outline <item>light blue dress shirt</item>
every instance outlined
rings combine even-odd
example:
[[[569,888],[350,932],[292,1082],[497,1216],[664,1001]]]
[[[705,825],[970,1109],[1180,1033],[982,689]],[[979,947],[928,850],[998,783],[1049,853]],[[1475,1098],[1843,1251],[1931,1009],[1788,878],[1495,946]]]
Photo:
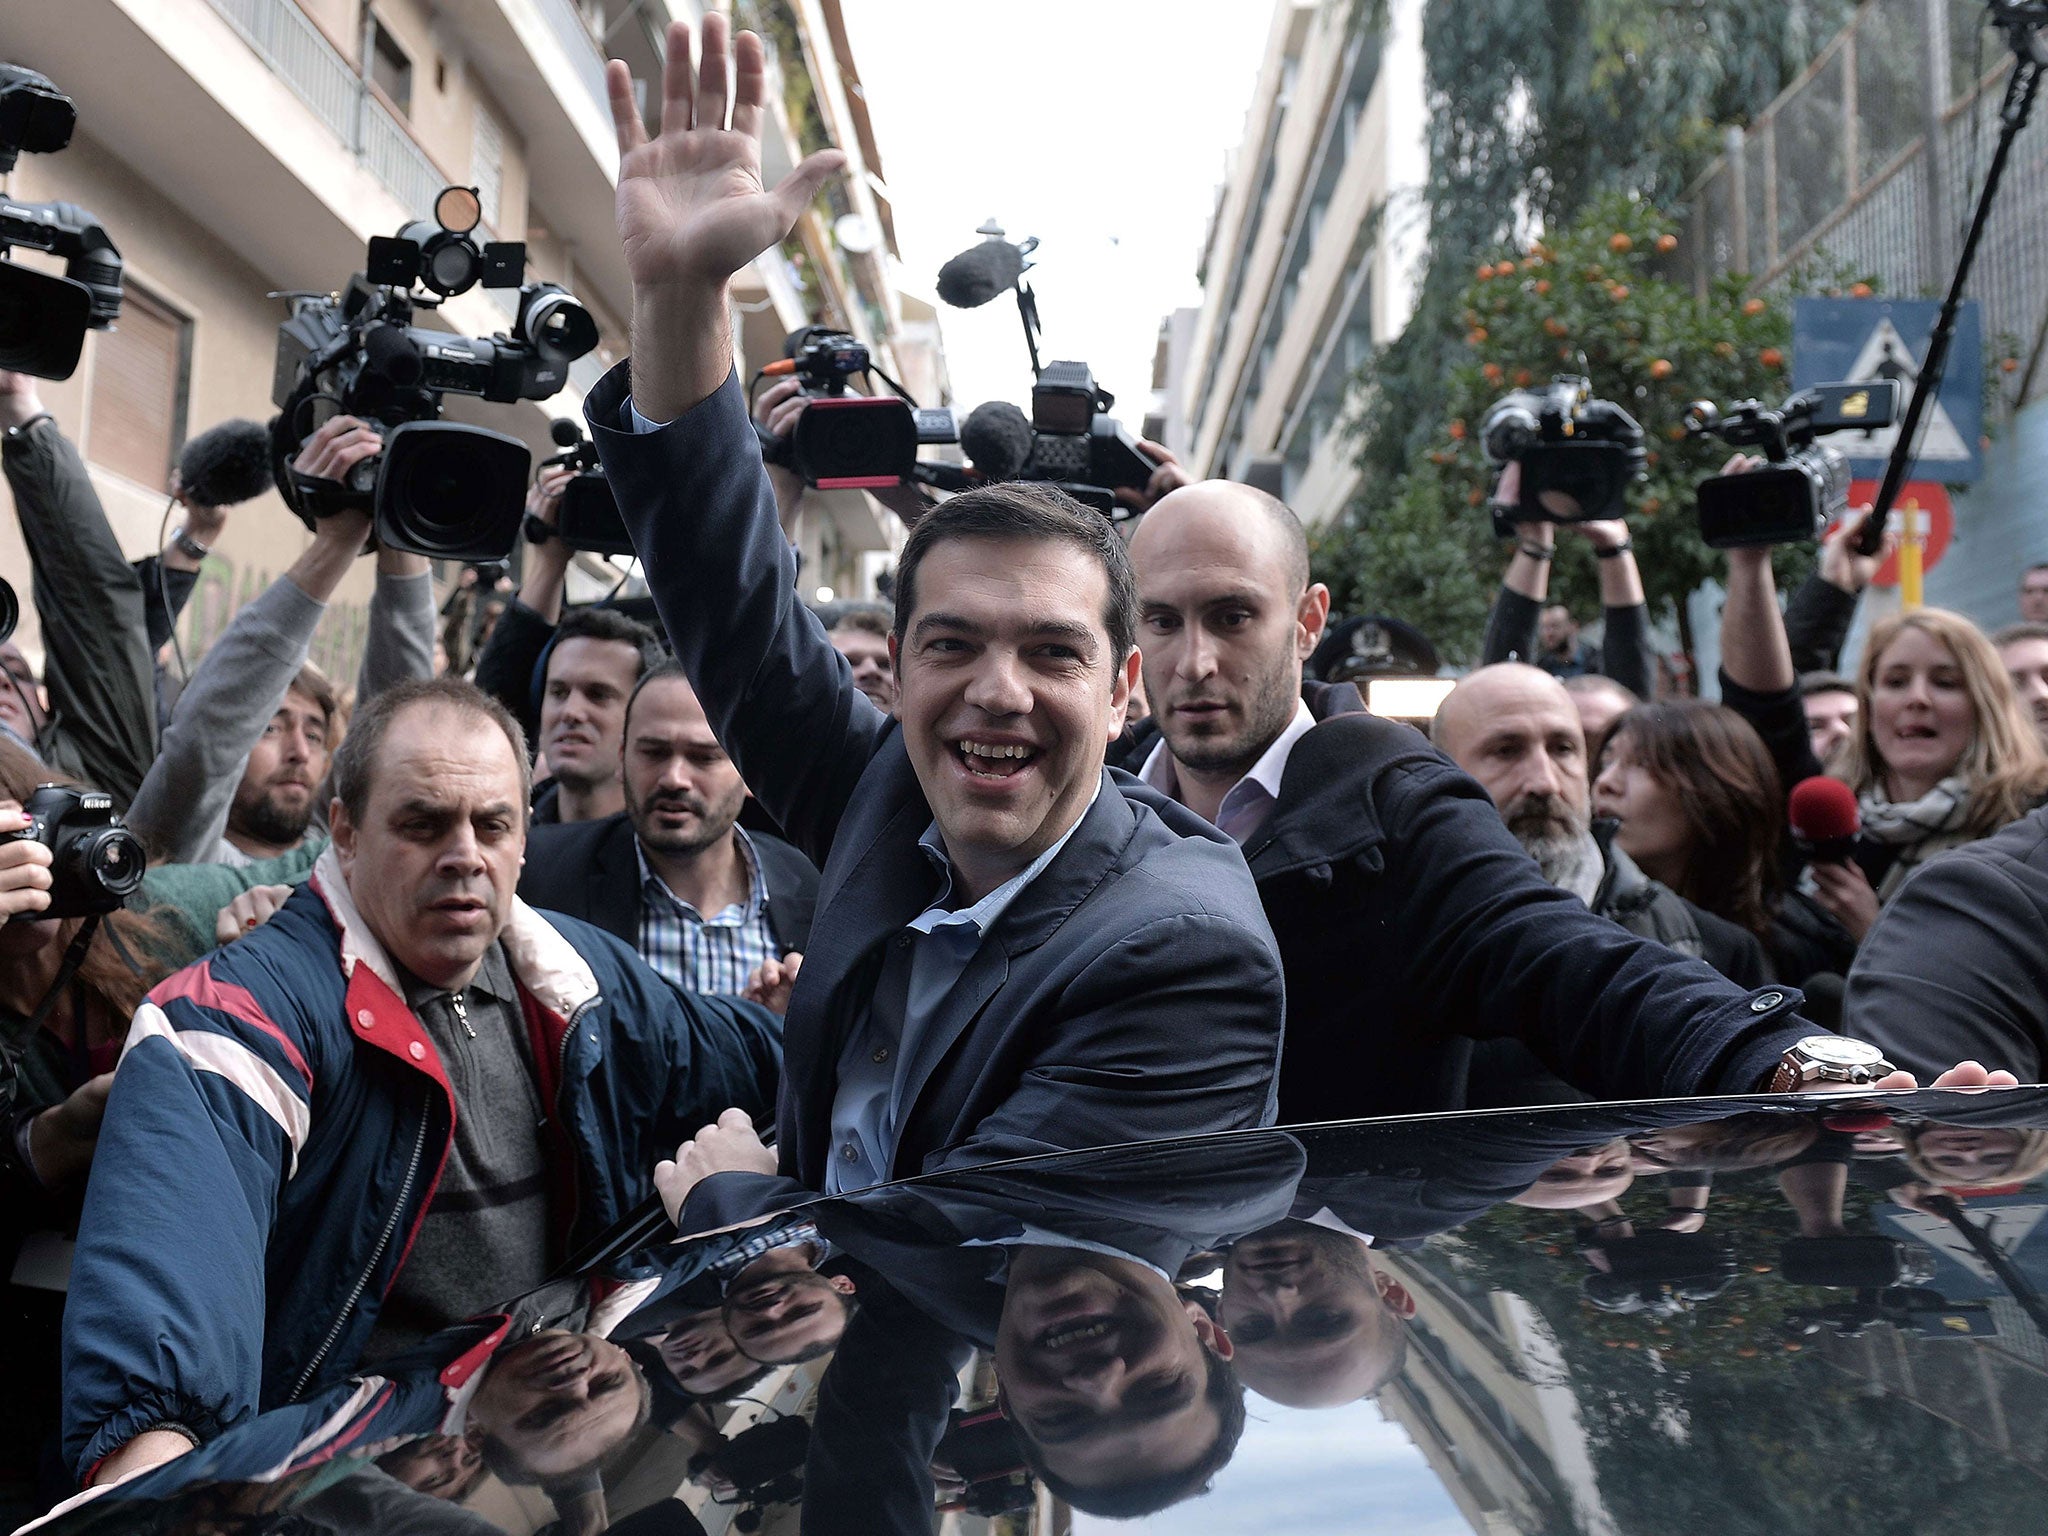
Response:
[[[865,1018],[850,1031],[839,1060],[824,1192],[835,1195],[888,1180],[901,1122],[908,1067],[935,1016],[1001,916],[1059,854],[1087,814],[1086,809],[1073,826],[1020,873],[971,906],[952,910],[955,877],[935,820],[919,841],[943,879],[942,889],[933,902],[889,943],[872,1002]]]

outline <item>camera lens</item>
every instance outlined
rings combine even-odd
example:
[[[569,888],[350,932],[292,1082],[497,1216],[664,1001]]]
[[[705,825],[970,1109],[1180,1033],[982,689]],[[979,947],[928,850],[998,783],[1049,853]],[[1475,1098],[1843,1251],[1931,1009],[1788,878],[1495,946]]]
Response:
[[[140,887],[146,867],[146,855],[137,837],[123,826],[103,826],[91,829],[59,830],[54,846],[51,913],[67,915],[114,910]]]
[[[0,578],[0,644],[4,644],[12,635],[19,622],[19,604],[17,595],[11,585]]]
[[[566,292],[542,293],[534,299],[524,318],[523,327],[527,341],[544,357],[552,361],[568,361],[585,355],[596,346],[599,338],[595,322],[580,302]]]

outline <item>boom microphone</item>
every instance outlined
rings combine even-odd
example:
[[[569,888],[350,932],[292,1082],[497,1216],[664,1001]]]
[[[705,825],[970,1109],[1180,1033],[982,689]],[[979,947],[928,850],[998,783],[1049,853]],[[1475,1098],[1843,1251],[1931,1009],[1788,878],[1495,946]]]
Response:
[[[1024,272],[1024,252],[1018,245],[996,238],[990,238],[948,260],[940,269],[937,279],[938,297],[949,306],[965,309],[978,307],[1016,288]]]
[[[974,408],[959,430],[960,447],[975,469],[991,482],[1014,480],[1029,462],[1036,438],[1032,426],[1022,410],[1007,401],[988,401]]]
[[[247,419],[230,419],[189,440],[178,460],[178,479],[183,498],[189,503],[216,509],[247,502],[271,487],[270,434],[264,426]]]
[[[1812,776],[1795,785],[1788,799],[1788,818],[1795,841],[1811,861],[1827,863],[1846,863],[1852,855],[1853,846],[1860,829],[1860,814],[1856,795],[1846,783],[1828,776]]]

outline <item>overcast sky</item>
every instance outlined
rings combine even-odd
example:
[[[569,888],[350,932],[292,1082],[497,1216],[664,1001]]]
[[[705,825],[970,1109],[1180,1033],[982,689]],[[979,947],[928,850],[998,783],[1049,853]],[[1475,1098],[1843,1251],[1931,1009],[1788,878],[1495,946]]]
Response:
[[[1149,402],[1150,367],[1160,319],[1173,308],[1200,302],[1195,268],[1226,156],[1239,139],[1273,11],[1270,0],[1196,6],[1164,0],[1036,0],[1025,6],[978,0],[842,0],[854,59],[864,85],[893,204],[905,290],[931,300],[938,266],[977,239],[976,227],[993,215],[1014,240],[1036,234],[1042,242],[1033,278],[1045,331],[1043,357],[1087,360],[1117,399],[1116,413],[1135,431]],[[956,400],[966,407],[997,397],[1028,405],[1030,374],[1014,303],[1003,299],[975,311],[940,310]]]

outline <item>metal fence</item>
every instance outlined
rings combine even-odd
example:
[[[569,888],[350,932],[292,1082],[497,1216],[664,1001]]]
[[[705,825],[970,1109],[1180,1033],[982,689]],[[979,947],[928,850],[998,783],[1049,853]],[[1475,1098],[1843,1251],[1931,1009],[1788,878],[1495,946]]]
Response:
[[[396,117],[372,94],[367,80],[293,0],[208,0],[211,5],[378,180],[414,215],[427,215],[447,179]]]
[[[1731,130],[1727,150],[1687,193],[1692,277],[1699,288],[1722,273],[1740,273],[1767,287],[1812,257],[1876,275],[1887,293],[1911,295],[1943,293],[1998,132],[1998,112],[2012,61],[2001,33],[1981,28],[1987,9],[1981,0],[1869,0],[1806,72],[1745,130]],[[1982,302],[1988,338],[2013,336],[2024,351],[2035,347],[2048,299],[2048,130],[2037,120],[2018,141],[1972,277],[1971,294]]]

